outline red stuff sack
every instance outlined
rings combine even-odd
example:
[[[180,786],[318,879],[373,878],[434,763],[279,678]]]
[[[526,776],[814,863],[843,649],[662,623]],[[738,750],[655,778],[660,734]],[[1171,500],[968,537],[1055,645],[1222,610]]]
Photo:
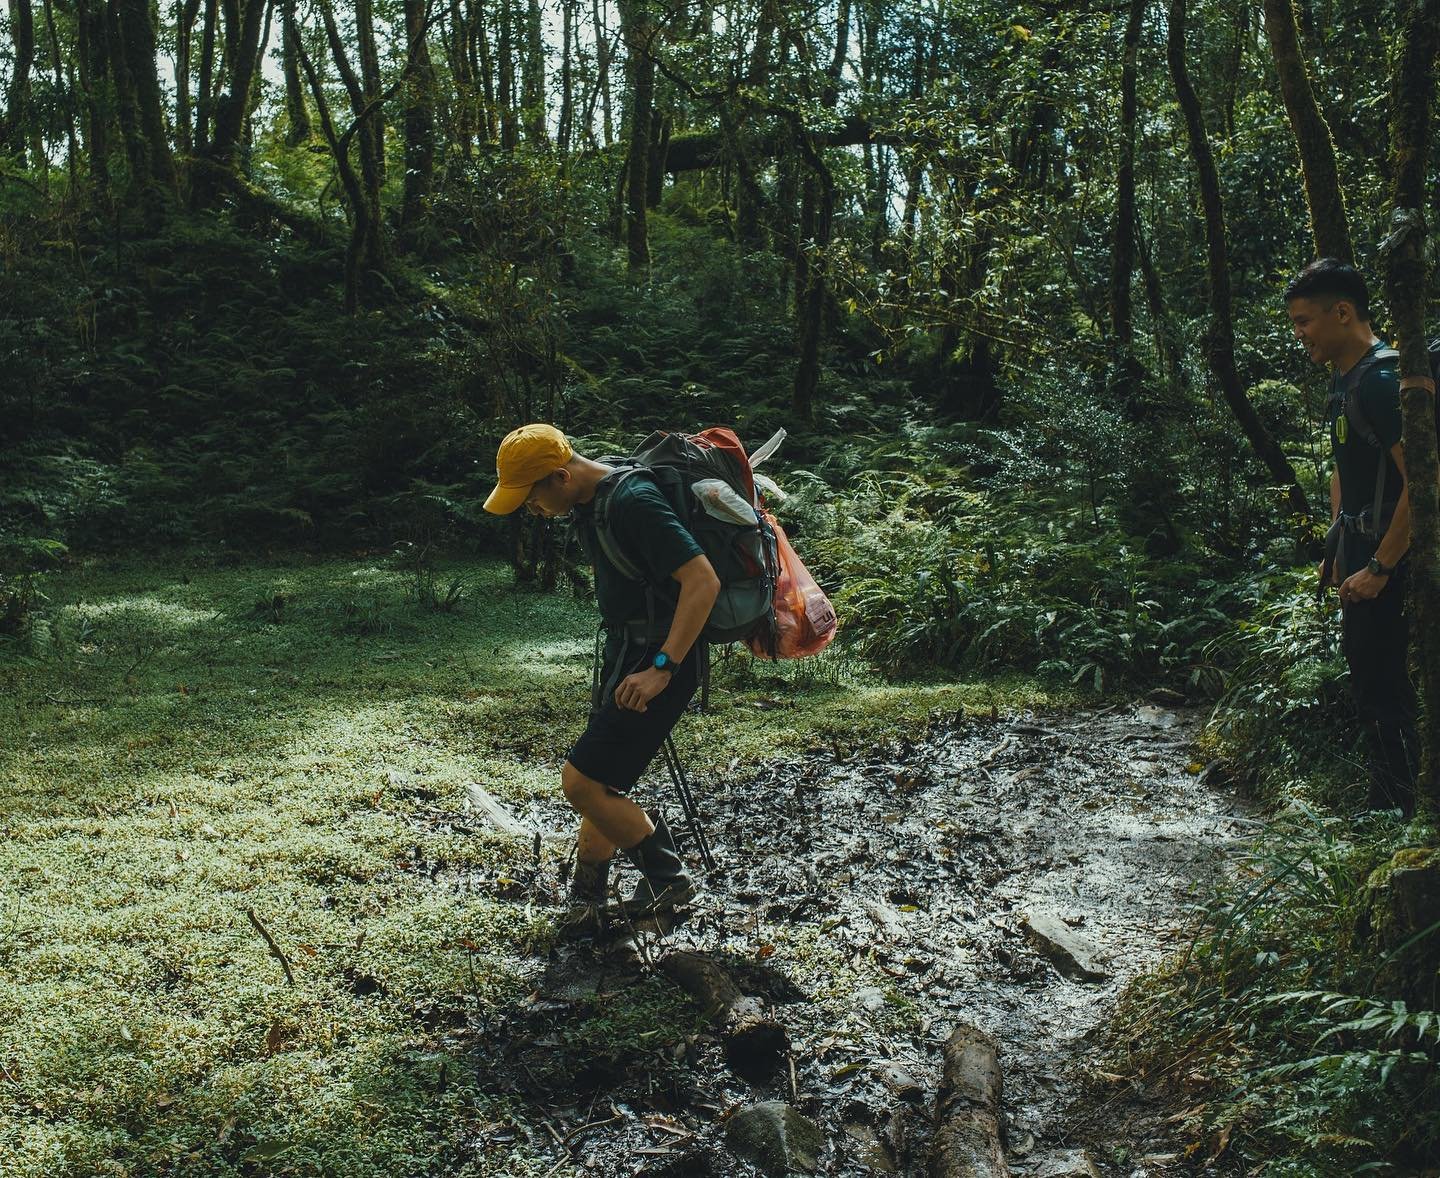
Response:
[[[796,659],[818,654],[833,640],[838,626],[838,619],[831,603],[793,548],[783,528],[770,512],[761,511],[774,533],[778,551],[779,570],[774,595],[776,628],[775,645],[772,652],[763,636],[753,636],[746,640],[747,646],[756,656],[781,659]]]

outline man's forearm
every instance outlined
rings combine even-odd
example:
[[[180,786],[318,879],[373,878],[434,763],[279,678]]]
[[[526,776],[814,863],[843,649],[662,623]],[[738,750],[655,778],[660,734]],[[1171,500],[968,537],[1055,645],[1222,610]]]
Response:
[[[1332,471],[1332,477],[1330,485],[1330,496],[1331,518],[1332,524],[1339,515],[1341,504],[1341,489],[1338,468]]]
[[[662,650],[677,663],[683,661],[700,635],[710,615],[720,588],[719,580],[712,577],[707,579],[696,579],[682,582],[674,618]]]
[[[1376,551],[1376,559],[1387,568],[1394,567],[1407,552],[1411,542],[1410,529],[1410,509],[1407,485],[1396,504],[1391,522]]]

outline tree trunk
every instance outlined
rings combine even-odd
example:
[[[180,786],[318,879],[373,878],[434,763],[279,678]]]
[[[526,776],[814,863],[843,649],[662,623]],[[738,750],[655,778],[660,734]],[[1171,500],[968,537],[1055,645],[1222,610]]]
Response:
[[[108,197],[109,123],[110,104],[106,100],[105,80],[108,72],[102,0],[76,0],[77,55],[84,108],[84,137],[91,190],[97,205],[103,205]]]
[[[548,130],[546,124],[545,70],[544,43],[539,0],[528,0],[526,30],[526,48],[523,70],[523,100],[526,137],[529,142],[541,148],[549,148]]]
[[[558,150],[563,157],[568,157],[572,145],[574,100],[574,85],[572,47],[575,31],[575,12],[576,0],[561,0],[562,8],[561,98],[556,137]]]
[[[620,7],[622,30],[627,52],[626,74],[629,85],[628,126],[628,148],[624,208],[629,273],[633,279],[648,274],[650,263],[647,227],[648,174],[650,155],[650,130],[653,104],[655,67],[649,52],[653,29],[647,0],[622,0]]]
[[[192,119],[193,105],[190,89],[192,46],[194,27],[199,11],[200,0],[186,0],[178,7],[175,38],[176,119],[177,145],[183,154],[193,153],[194,143]]]
[[[57,96],[67,93],[61,47],[55,26],[52,0],[44,0],[43,8],[51,54],[53,71]],[[67,167],[71,194],[78,192],[78,174],[79,156],[73,101],[65,102],[65,121],[67,137]],[[73,96],[74,86],[69,89]]]
[[[675,951],[661,958],[660,970],[690,996],[710,1020],[718,1024],[728,1063],[738,1076],[755,1083],[764,1083],[777,1071],[790,1047],[788,1034],[782,1026],[767,1015],[759,999],[744,995],[728,972],[712,959],[698,952]]]
[[[485,4],[467,0],[467,7],[471,13],[470,25],[473,31],[474,49],[474,61],[481,83],[484,106],[482,124],[486,142],[492,144],[499,141],[501,133],[489,32],[484,18]]]
[[[1308,520],[1312,512],[1288,459],[1264,426],[1242,387],[1235,361],[1231,282],[1228,269],[1228,247],[1219,181],[1199,102],[1187,71],[1185,43],[1186,0],[1170,0],[1167,57],[1185,120],[1191,153],[1199,177],[1207,243],[1207,269],[1211,317],[1206,348],[1209,364],[1225,398],[1251,445],[1275,481],[1286,487],[1291,513]]]
[[[601,0],[592,0],[592,8],[597,60],[596,65],[603,123],[603,144],[608,149],[615,143],[611,78],[612,50],[611,36],[604,19],[604,6]]]
[[[326,96],[324,84],[304,47],[303,41],[297,41],[296,50],[300,65],[309,84],[323,136],[330,147],[345,193],[352,220],[351,231],[345,258],[345,310],[352,315],[359,309],[362,280],[368,266],[373,264],[379,238],[379,226],[373,222],[378,211],[373,205],[367,183],[374,178],[366,175],[364,183],[349,159],[349,141],[356,132],[361,136],[360,156],[365,159],[369,150],[362,123],[358,119],[344,135],[337,134]],[[320,10],[332,52],[353,106],[357,104],[365,111],[362,87],[345,53],[327,0],[320,0]]]
[[[193,144],[193,151],[197,154],[208,151],[210,140],[216,39],[218,16],[218,0],[204,0],[201,50],[196,101],[195,128]]]
[[[405,169],[401,215],[401,231],[413,249],[426,217],[434,183],[435,153],[435,108],[436,77],[429,53],[426,25],[426,0],[404,0],[404,10],[408,68],[404,91]]]
[[[368,161],[376,171],[376,194],[386,175],[385,116],[377,101],[381,91],[381,78],[378,45],[375,33],[373,0],[355,0],[354,6],[357,34],[357,52],[365,107],[371,110],[361,132],[370,142]]]
[[[930,1178],[1008,1178],[1010,1172],[1005,1162],[999,1124],[1002,1077],[996,1043],[977,1029],[964,1025],[957,1027],[943,1047],[943,1079],[937,1096],[936,1125],[929,1170]]]
[[[1440,46],[1440,0],[1413,0],[1408,6],[1405,40],[1391,92],[1392,231],[1383,248],[1386,258],[1386,291],[1400,354],[1404,452],[1411,514],[1410,583],[1411,632],[1418,648],[1424,706],[1422,713],[1422,765],[1416,805],[1433,819],[1440,816],[1440,463],[1437,459],[1435,399],[1424,336],[1429,273],[1425,258],[1426,230],[1423,214],[1437,51]]]
[[[1315,99],[1307,71],[1301,56],[1293,0],[1264,0],[1265,26],[1273,52],[1286,109],[1299,152],[1305,194],[1311,217],[1312,231],[1318,256],[1336,258],[1353,266],[1354,258],[1346,210],[1339,181],[1334,144],[1329,127]]]
[[[225,23],[226,60],[229,74],[228,86],[216,105],[213,137],[206,151],[214,163],[223,168],[233,168],[250,105],[260,46],[261,33],[267,6],[266,0],[222,0]],[[209,203],[212,194],[204,193],[199,202],[202,206]]]
[[[758,250],[764,243],[762,220],[764,197],[751,158],[749,138],[736,126],[733,149],[739,182],[735,199],[737,240],[748,250]],[[775,29],[774,5],[767,0],[760,8],[756,37],[749,59],[747,85],[762,94],[767,87],[772,45]],[[672,158],[674,143],[672,138]]]
[[[1115,237],[1112,252],[1109,296],[1114,370],[1118,379],[1123,379],[1133,364],[1133,338],[1132,275],[1135,265],[1135,140],[1137,116],[1136,78],[1138,50],[1147,0],[1131,0],[1124,36],[1121,83],[1120,157],[1117,172]]]
[[[110,50],[111,76],[115,86],[116,107],[131,173],[132,194],[143,211],[147,229],[153,233],[161,226],[175,188],[175,174],[160,107],[160,90],[155,68],[155,40],[148,0],[111,0],[107,13],[106,29]]]
[[[26,154],[26,139],[30,124],[31,76],[35,55],[33,11],[29,0],[9,0],[10,30],[14,45],[14,57],[4,119],[0,126],[0,148],[24,165]],[[44,158],[31,161],[36,168],[44,167]]]
[[[295,0],[283,0],[282,23],[282,62],[285,86],[285,107],[287,118],[285,142],[289,147],[296,147],[308,141],[314,135],[304,91],[305,84],[301,74],[297,49],[297,44],[301,34],[295,18]]]
[[[254,116],[259,106],[263,91],[263,77],[262,72],[265,50],[270,42],[276,0],[266,0],[262,33],[258,40],[252,77],[242,128],[241,141],[248,157],[253,148]]]
[[[498,97],[501,147],[512,152],[518,145],[519,138],[516,105],[516,81],[514,39],[512,35],[513,13],[511,0],[500,0],[499,6],[498,63]]]

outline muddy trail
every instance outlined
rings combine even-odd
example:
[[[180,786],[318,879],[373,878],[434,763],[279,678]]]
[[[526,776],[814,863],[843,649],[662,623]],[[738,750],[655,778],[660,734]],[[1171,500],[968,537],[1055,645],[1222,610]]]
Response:
[[[476,1145],[482,1154],[528,1137],[530,1148],[553,1157],[553,1174],[750,1175],[764,1171],[742,1137],[788,1136],[790,1167],[824,1174],[927,1173],[945,1038],[958,1024],[976,1027],[999,1046],[1005,1157],[1016,1175],[1135,1175],[1178,1173],[1177,1142],[1166,1142],[1160,1114],[1138,1112],[1126,1087],[1096,1101],[1103,1029],[1126,982],[1180,946],[1187,902],[1256,826],[1236,797],[1210,784],[1191,759],[1200,716],[1193,711],[1141,704],[1056,716],[935,722],[926,737],[881,748],[820,748],[795,763],[767,764],[731,785],[695,782],[719,869],[696,874],[702,891],[687,922],[662,937],[634,929],[603,948],[563,945],[532,965],[534,990],[526,1000],[465,1029],[487,1087],[513,1098],[518,1116]],[[718,1024],[708,1023],[666,976],[666,956],[689,951],[720,967],[763,1019],[784,1026],[790,1049],[774,1066],[740,1078]],[[584,1044],[617,1001],[634,1007],[647,993],[691,1013],[688,1031],[647,1030],[643,1017],[600,1052]],[[786,976],[775,944],[812,946],[820,964],[803,977]],[[572,826],[567,810],[550,804],[527,818],[557,832]],[[676,810],[669,788],[653,772],[637,797]],[[738,1125],[747,1106],[770,1101],[757,1125]],[[513,895],[536,898],[538,879]],[[558,895],[558,880],[537,890]]]

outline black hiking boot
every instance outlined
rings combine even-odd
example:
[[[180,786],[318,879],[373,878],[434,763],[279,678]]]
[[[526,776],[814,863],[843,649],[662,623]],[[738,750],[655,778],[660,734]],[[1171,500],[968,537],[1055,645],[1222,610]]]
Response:
[[[643,877],[630,899],[624,902],[624,911],[630,918],[647,917],[673,910],[688,903],[695,893],[695,888],[677,852],[663,815],[655,814],[655,831],[635,846],[624,851],[625,856],[641,871]]]
[[[560,940],[567,941],[600,937],[605,931],[607,923],[605,908],[608,892],[608,879],[611,860],[595,863],[577,860],[566,911],[557,922],[557,933]]]

